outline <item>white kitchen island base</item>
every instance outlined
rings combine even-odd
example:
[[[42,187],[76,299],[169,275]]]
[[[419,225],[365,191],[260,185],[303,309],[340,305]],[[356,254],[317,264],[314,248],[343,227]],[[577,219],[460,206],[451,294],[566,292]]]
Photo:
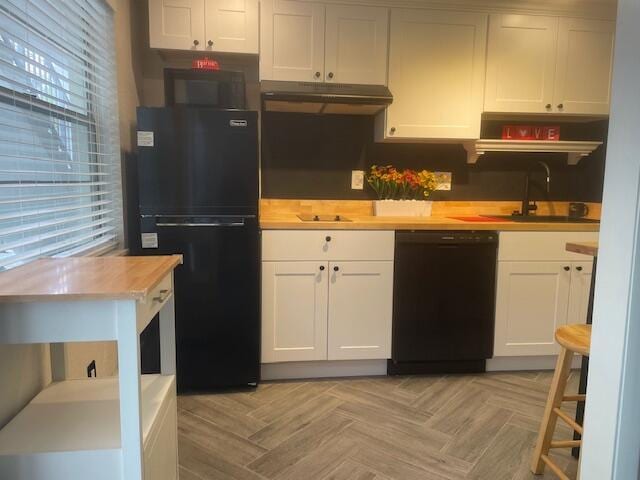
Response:
[[[182,256],[120,257],[45,259],[3,273],[0,279],[0,344],[18,344],[117,341],[119,377],[53,382],[41,392],[0,431],[0,480],[177,480],[178,476],[174,289],[173,270],[182,260]],[[139,335],[159,312],[160,319],[161,375],[141,375]]]

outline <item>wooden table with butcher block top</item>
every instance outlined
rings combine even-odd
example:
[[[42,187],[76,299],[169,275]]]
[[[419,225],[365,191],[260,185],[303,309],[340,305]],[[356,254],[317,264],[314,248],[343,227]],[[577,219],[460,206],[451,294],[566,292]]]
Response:
[[[174,288],[173,271],[182,261],[182,255],[136,257],[96,257],[43,259],[0,273],[0,344],[18,344],[117,341],[119,377],[55,381],[41,392],[0,431],[0,473],[13,480],[66,480],[70,478],[90,478],[94,480],[177,480],[177,438]],[[160,317],[161,375],[141,375],[139,335],[158,312]]]

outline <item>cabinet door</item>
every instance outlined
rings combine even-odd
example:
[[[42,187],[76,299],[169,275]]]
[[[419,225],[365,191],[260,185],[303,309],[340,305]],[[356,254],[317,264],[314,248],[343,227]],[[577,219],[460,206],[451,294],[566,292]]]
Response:
[[[479,138],[484,89],[485,55],[487,16],[483,14],[420,10],[394,9],[391,14],[389,77],[389,87],[394,96],[394,100],[387,110],[385,138],[448,139],[470,139]]]
[[[554,106],[559,112],[575,114],[608,114],[611,89],[615,23],[610,21],[562,18],[559,24],[557,61],[554,95]]]
[[[388,35],[388,10],[383,8],[356,6],[327,5],[326,11],[325,74],[325,81],[330,82],[385,85],[387,81]]]
[[[290,0],[261,0],[260,63],[260,79],[265,80],[308,81],[324,81],[324,33],[325,13],[324,6],[319,4]]]
[[[569,301],[569,310],[567,323],[572,324],[585,324],[587,320],[588,306],[591,286],[592,270],[593,262],[572,262],[571,287]]]
[[[382,262],[342,262],[330,263],[328,334],[328,360],[379,359],[390,358],[391,350],[392,303],[393,291],[393,261]]]
[[[487,66],[484,110],[492,112],[514,112],[541,113],[553,111],[553,99],[554,77],[556,65],[556,44],[558,25],[558,19],[553,17],[520,15],[495,14],[490,16],[487,58]]]
[[[494,356],[554,355],[559,351],[555,341],[555,330],[560,326],[566,324],[568,309],[571,270],[569,262],[499,262],[496,304],[496,329],[494,351]]]
[[[204,0],[149,0],[149,13],[150,47],[164,49],[195,50],[203,50],[205,46],[204,11]]]
[[[259,11],[258,0],[206,0],[205,9],[206,51],[254,54],[258,54],[258,35],[259,27],[258,23]]]
[[[277,362],[323,360],[327,359],[327,321],[328,267],[327,262],[263,262],[262,273],[262,363]]]

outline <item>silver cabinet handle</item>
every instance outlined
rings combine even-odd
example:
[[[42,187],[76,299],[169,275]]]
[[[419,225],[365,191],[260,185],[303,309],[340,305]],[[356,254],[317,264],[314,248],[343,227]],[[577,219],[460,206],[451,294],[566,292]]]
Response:
[[[171,291],[167,289],[163,289],[159,291],[159,295],[155,297],[153,297],[152,301],[161,303],[165,301],[168,297]]]
[[[239,222],[221,223],[216,222],[212,223],[156,223],[156,227],[241,227],[245,226],[244,222]]]

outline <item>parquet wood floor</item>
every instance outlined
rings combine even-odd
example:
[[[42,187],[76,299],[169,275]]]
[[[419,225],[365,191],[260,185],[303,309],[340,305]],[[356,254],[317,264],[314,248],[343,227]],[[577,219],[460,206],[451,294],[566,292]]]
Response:
[[[536,477],[529,472],[530,458],[544,408],[552,372],[517,372],[454,376],[388,377],[264,383],[253,391],[179,397],[179,442],[180,480],[499,480],[554,479],[552,472]],[[553,457],[574,478],[578,463],[569,455],[569,450],[554,450]],[[573,432],[560,423],[555,437],[569,439]],[[576,388],[579,372],[574,372],[570,381],[573,392]],[[574,407],[566,409],[573,415]]]

